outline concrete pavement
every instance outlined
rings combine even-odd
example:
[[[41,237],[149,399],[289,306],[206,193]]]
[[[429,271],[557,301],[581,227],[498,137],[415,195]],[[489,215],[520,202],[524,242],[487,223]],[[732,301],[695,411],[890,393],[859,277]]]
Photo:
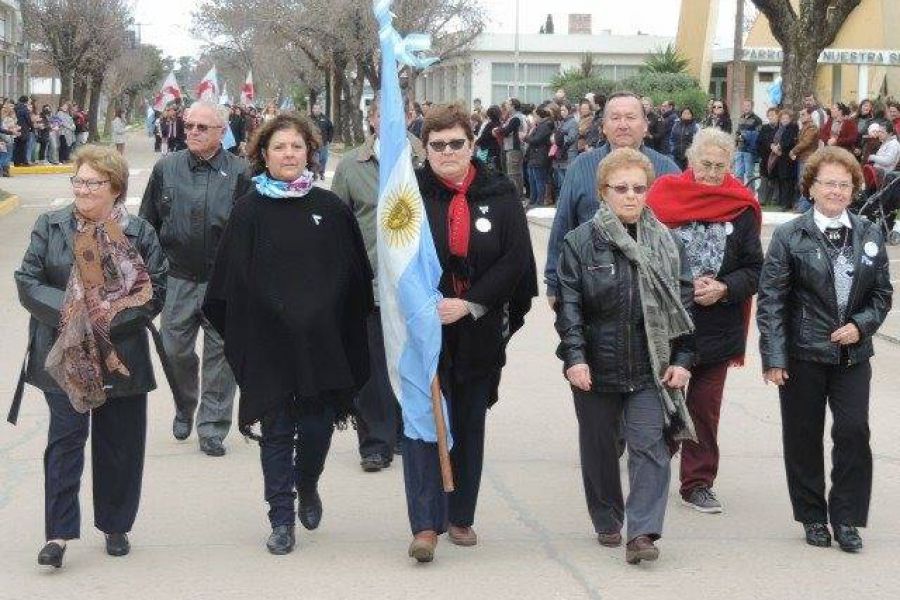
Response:
[[[298,548],[293,554],[275,558],[264,550],[268,529],[257,446],[244,443],[234,431],[226,441],[228,455],[218,460],[199,453],[194,436],[181,443],[171,437],[172,401],[159,370],[160,389],[150,395],[148,442],[141,510],[131,536],[133,553],[123,559],[105,556],[101,534],[92,527],[90,468],[86,469],[82,494],[82,540],[69,543],[63,569],[52,573],[36,565],[36,555],[43,542],[42,454],[47,428],[47,410],[40,393],[28,387],[18,427],[0,426],[0,599],[51,598],[231,599],[291,597],[324,599],[393,598],[597,599],[697,597],[715,599],[895,598],[900,580],[896,567],[900,546],[900,437],[900,393],[893,370],[900,359],[900,347],[881,340],[876,342],[871,419],[876,481],[869,527],[863,531],[866,548],[857,556],[805,546],[799,525],[792,523],[782,464],[780,421],[776,391],[762,384],[754,332],[746,367],[730,372],[721,422],[722,464],[716,489],[727,510],[721,515],[703,515],[679,506],[673,484],[660,562],[635,567],[624,564],[622,549],[604,549],[596,543],[585,508],[578,461],[577,428],[571,397],[553,353],[557,342],[550,311],[541,298],[512,344],[501,390],[501,401],[489,415],[485,469],[475,527],[480,537],[477,548],[458,548],[441,539],[433,565],[413,565],[405,555],[409,537],[400,460],[381,474],[365,474],[359,469],[354,432],[337,432],[321,484],[325,515],[320,529],[310,533],[298,526]],[[0,266],[7,275],[0,280],[0,389],[10,398],[25,348],[27,315],[17,301],[11,272],[19,265],[32,223],[42,211],[62,205],[70,195],[65,175],[46,175],[2,180],[3,188],[20,196],[22,208],[0,220]],[[134,133],[126,149],[133,169],[128,196],[139,199],[154,159],[148,139]],[[543,265],[548,230],[535,223],[531,231],[539,265]]]

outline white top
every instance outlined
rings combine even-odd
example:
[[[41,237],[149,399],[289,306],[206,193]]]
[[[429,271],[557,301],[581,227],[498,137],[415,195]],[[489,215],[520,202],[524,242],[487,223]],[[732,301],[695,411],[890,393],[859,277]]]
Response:
[[[870,156],[869,160],[876,165],[890,171],[895,169],[900,158],[900,143],[895,135],[892,135],[881,144],[876,154]]]
[[[813,214],[815,223],[819,230],[824,233],[827,228],[837,229],[844,226],[852,230],[852,224],[846,209],[841,214],[841,215],[835,218],[828,217],[821,213],[818,209],[814,207]]]

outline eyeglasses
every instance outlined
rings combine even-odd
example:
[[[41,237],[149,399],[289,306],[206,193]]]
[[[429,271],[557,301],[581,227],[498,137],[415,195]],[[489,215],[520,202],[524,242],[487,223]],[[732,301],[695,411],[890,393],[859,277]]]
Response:
[[[815,179],[815,182],[822,186],[826,189],[832,191],[836,190],[845,193],[851,191],[853,188],[853,184],[849,182],[841,181],[836,181],[830,180],[826,181],[818,179]]]
[[[466,145],[467,141],[466,139],[456,139],[448,141],[432,141],[428,143],[429,147],[434,151],[438,153],[442,153],[449,147],[451,151],[455,152],[461,150]]]
[[[211,129],[221,129],[223,126],[209,125],[191,122],[185,122],[184,127],[185,131],[192,131],[195,129],[200,133],[205,133]]]
[[[715,163],[705,160],[703,160],[698,163],[704,171],[711,172],[721,172],[726,170],[728,164],[722,163]]]
[[[101,188],[105,184],[111,180],[87,180],[76,177],[71,177],[70,180],[73,189],[77,189],[83,187],[89,191],[94,192]]]
[[[618,184],[614,185],[610,184],[606,184],[606,188],[612,189],[616,193],[620,195],[626,195],[630,190],[637,196],[643,195],[648,191],[648,186],[643,184],[639,184],[631,186],[627,184]]]

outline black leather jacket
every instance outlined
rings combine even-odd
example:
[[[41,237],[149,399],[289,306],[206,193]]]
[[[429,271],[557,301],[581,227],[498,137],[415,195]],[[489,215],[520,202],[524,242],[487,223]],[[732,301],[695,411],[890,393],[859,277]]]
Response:
[[[236,199],[249,191],[251,184],[246,172],[249,166],[245,160],[221,149],[210,161],[201,160],[186,150],[170,154],[157,162],[144,193],[139,214],[149,222],[158,233],[159,240],[169,260],[171,276],[187,280],[203,282],[209,278],[216,255],[218,244]]]
[[[28,354],[25,381],[46,392],[60,393],[61,389],[44,367],[47,355],[58,335],[60,311],[74,259],[73,251],[75,230],[73,204],[65,208],[41,215],[34,226],[31,236],[31,242],[15,275],[19,299],[23,307],[30,313]],[[137,249],[145,263],[153,285],[153,297],[146,305],[123,310],[113,319],[110,329],[111,338],[118,354],[131,373],[127,378],[110,375],[106,383],[108,397],[130,396],[151,391],[156,388],[146,326],[162,309],[165,299],[167,262],[154,230],[147,222],[132,214],[124,233]]]
[[[556,320],[556,328],[561,340],[556,354],[563,360],[565,370],[576,364],[589,364],[594,390],[605,392],[629,392],[647,388],[655,384],[651,368],[636,269],[623,253],[607,239],[588,221],[566,235],[559,263],[560,300]],[[690,368],[694,359],[694,337],[692,333],[674,340],[670,364]],[[682,254],[680,285],[682,304],[690,312],[693,306],[693,287],[691,271],[677,239]]]
[[[810,209],[807,213],[777,228],[770,243],[763,267],[759,286],[757,321],[760,332],[760,350],[764,369],[788,367],[789,358],[829,364],[852,364],[866,360],[874,354],[871,338],[883,322],[891,308],[892,294],[887,256],[882,233],[874,225],[851,214],[854,274],[844,323],[840,322],[832,266],[827,254],[825,244]],[[862,337],[858,343],[842,348],[830,340],[831,333],[848,322],[855,323]]]

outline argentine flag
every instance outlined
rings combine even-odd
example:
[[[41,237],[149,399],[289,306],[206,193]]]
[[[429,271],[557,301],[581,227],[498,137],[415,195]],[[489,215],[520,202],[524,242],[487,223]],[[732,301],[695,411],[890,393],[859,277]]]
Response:
[[[421,36],[409,36],[402,40],[391,24],[390,0],[375,0],[375,13],[378,20],[382,54],[379,149],[379,193],[377,215],[377,244],[380,305],[388,372],[392,388],[402,408],[405,435],[410,438],[435,443],[437,438],[431,398],[431,385],[436,375],[441,347],[441,326],[436,307],[441,298],[438,287],[442,271],[431,234],[422,199],[413,170],[396,61],[415,61],[417,66],[431,64],[412,55],[413,51],[428,48]]]

